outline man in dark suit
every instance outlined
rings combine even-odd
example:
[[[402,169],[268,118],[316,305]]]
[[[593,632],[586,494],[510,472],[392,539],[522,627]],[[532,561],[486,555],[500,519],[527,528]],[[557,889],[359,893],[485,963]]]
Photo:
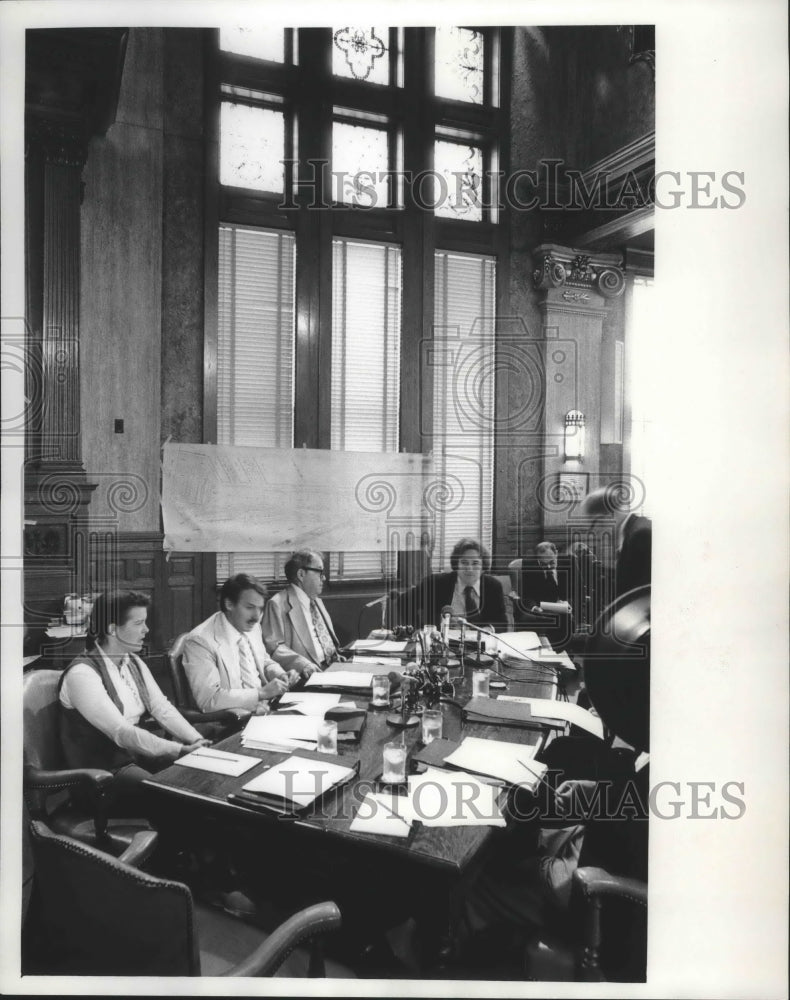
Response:
[[[491,626],[503,632],[508,626],[504,592],[500,582],[488,573],[490,566],[490,554],[480,542],[471,538],[462,538],[453,548],[450,559],[452,571],[448,573],[432,574],[401,598],[401,617],[410,616],[414,625],[431,624],[437,625],[440,621],[442,608],[450,606],[453,616],[461,617],[481,627]]]
[[[610,484],[587,495],[581,504],[577,516],[589,519],[589,529],[597,541],[597,554],[606,568],[614,572],[614,596],[618,597],[634,589],[651,583],[651,565],[652,525],[649,519],[630,510],[618,484]]]
[[[522,559],[520,570],[515,580],[518,597],[514,604],[514,614],[517,624],[537,631],[546,636],[554,648],[561,649],[566,646],[572,634],[571,607],[567,614],[543,611],[541,602],[552,603],[564,602],[572,606],[573,582],[572,573],[573,561],[568,557],[559,555],[556,545],[550,541],[542,541],[536,545],[534,560]]]

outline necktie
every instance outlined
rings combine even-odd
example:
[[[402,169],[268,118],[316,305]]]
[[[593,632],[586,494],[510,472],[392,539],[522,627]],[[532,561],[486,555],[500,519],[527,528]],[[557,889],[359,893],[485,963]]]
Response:
[[[473,586],[469,585],[464,589],[466,614],[467,617],[476,613],[478,609],[478,605],[474,588]]]
[[[248,641],[243,635],[239,640],[239,660],[242,688],[259,688],[259,679],[252,651]]]
[[[335,657],[336,649],[320,611],[315,601],[310,601],[311,617],[316,636],[324,653],[324,658],[327,663],[331,663]]]

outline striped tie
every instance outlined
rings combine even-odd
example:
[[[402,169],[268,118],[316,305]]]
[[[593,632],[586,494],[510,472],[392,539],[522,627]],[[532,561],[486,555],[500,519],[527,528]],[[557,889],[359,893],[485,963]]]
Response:
[[[259,679],[252,651],[249,642],[245,636],[241,636],[239,640],[239,660],[241,680],[243,688],[259,688]]]

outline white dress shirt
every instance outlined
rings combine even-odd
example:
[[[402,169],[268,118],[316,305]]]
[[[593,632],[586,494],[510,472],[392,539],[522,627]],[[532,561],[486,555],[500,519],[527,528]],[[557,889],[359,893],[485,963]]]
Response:
[[[326,658],[326,655],[316,633],[313,621],[312,614],[311,600],[301,587],[290,585],[291,590],[300,604],[304,613],[307,623],[310,635],[315,651],[316,661],[321,665]]]
[[[101,678],[95,669],[87,663],[76,663],[68,672],[60,690],[60,701],[65,709],[75,709],[92,725],[118,746],[135,755],[177,758],[183,746],[201,739],[201,734],[191,726],[166,698],[152,676],[147,666],[138,658],[137,663],[148,694],[153,718],[179,742],[162,738],[137,726],[145,711],[136,683],[125,661],[119,666],[96,645],[95,650],[102,657],[110,679],[123,706],[120,712],[107,693]]]
[[[451,606],[453,616],[466,617],[466,600],[465,591],[467,585],[463,585],[459,576],[456,581]],[[475,593],[478,609],[481,607],[480,578],[477,583],[471,585]]]

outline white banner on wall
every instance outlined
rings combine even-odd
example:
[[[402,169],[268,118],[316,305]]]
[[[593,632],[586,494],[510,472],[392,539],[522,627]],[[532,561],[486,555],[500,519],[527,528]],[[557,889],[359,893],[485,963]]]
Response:
[[[434,514],[435,497],[442,493],[433,479],[431,457],[420,454],[376,453],[308,449],[281,449],[169,443],[163,447],[162,507],[165,551],[196,552],[290,551],[302,547],[314,547],[324,551],[377,551],[419,548],[421,532],[428,527]]]

